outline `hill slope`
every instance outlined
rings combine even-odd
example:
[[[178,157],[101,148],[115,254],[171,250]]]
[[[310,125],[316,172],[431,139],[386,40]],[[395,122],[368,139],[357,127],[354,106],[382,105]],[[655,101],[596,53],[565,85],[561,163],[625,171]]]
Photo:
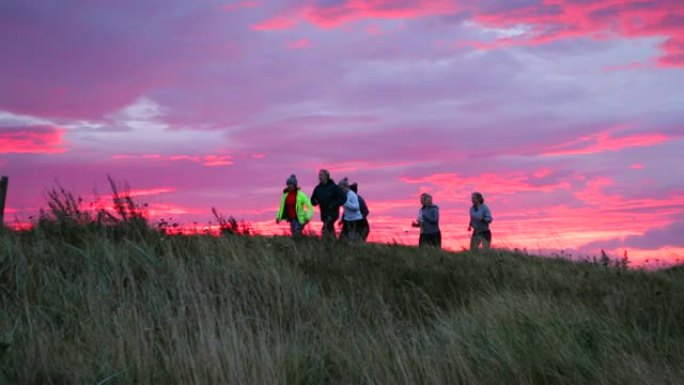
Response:
[[[200,237],[163,237],[148,235],[135,240],[84,234],[68,241],[35,233],[0,234],[0,339],[1,382],[16,384],[463,384],[669,384],[684,383],[684,276],[680,270],[650,273],[494,252],[486,255],[458,254],[394,246],[373,245],[353,247],[310,240],[295,242],[286,238]]]

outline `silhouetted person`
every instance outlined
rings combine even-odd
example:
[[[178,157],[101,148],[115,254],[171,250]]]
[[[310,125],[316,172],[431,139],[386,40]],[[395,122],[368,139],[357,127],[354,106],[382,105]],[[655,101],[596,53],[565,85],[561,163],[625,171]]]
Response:
[[[289,221],[291,232],[293,237],[298,237],[302,235],[304,227],[311,219],[313,215],[313,207],[307,195],[299,189],[296,176],[293,174],[286,180],[286,188],[284,189],[278,214],[275,222],[279,223],[283,220]]]
[[[311,201],[314,206],[319,206],[320,210],[321,220],[323,222],[322,235],[324,237],[330,236],[334,239],[336,234],[334,226],[339,216],[339,208],[346,202],[346,196],[338,185],[331,179],[328,171],[322,168],[319,172],[319,183],[313,191]]]
[[[341,240],[346,240],[351,242],[361,240],[362,236],[360,232],[363,220],[363,216],[361,212],[359,200],[357,194],[351,190],[347,178],[344,178],[339,184],[339,186],[345,194],[346,198],[344,205],[343,222],[343,226],[342,233],[340,237]]]
[[[439,210],[438,206],[434,205],[430,194],[424,193],[420,196],[421,207],[416,221],[412,223],[412,227],[420,227],[419,247],[423,247],[427,246],[441,248],[441,232],[439,226]]]
[[[360,211],[363,217],[363,219],[360,225],[359,232],[363,240],[366,241],[369,235],[370,230],[369,223],[367,219],[369,214],[369,210],[367,205],[365,201],[358,193],[358,183],[354,183],[349,186],[352,191],[357,194],[358,199],[360,207]]]
[[[471,197],[472,205],[469,212],[470,214],[470,223],[467,231],[473,231],[471,238],[470,249],[473,251],[479,250],[480,246],[484,249],[489,249],[491,244],[492,236],[489,226],[493,219],[490,209],[484,202],[484,198],[482,194],[478,192],[474,192]]]

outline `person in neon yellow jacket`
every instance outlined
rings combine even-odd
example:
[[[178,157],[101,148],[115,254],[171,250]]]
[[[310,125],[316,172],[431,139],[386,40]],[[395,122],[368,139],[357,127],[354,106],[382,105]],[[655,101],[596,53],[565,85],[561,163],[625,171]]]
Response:
[[[287,186],[283,192],[280,207],[276,219],[276,223],[283,221],[289,221],[291,232],[293,237],[298,237],[302,235],[304,227],[312,218],[314,210],[311,202],[308,196],[299,189],[296,176],[293,174],[286,181]]]

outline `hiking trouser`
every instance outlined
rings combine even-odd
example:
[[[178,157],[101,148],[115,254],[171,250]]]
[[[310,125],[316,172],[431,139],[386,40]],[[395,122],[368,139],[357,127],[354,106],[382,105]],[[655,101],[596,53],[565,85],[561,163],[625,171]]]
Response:
[[[424,234],[420,233],[419,244],[420,247],[434,247],[441,248],[441,232],[435,232],[437,233]]]
[[[369,223],[366,217],[361,222],[359,226],[359,233],[362,238],[365,242],[368,238],[370,230]]]
[[[335,225],[336,219],[334,218],[327,218],[323,220],[323,224],[321,234],[323,238],[329,237],[336,238],[336,234]]]
[[[363,238],[361,231],[363,227],[363,220],[357,220],[355,221],[343,221],[342,231],[340,235],[340,240],[357,241],[362,240]]]
[[[473,232],[471,237],[470,250],[475,251],[479,249],[481,244],[483,249],[488,249],[490,248],[492,236],[491,231],[487,230],[488,231],[477,232]]]
[[[298,237],[302,236],[305,225],[300,224],[298,220],[294,219],[290,221],[290,226],[292,237]]]

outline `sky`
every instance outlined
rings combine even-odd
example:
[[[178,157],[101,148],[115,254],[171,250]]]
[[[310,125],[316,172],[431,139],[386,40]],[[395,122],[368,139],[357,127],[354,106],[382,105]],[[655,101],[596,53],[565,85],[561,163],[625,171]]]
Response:
[[[673,263],[684,259],[684,8],[682,0],[236,0],[89,0],[5,0],[0,3],[0,173],[11,178],[5,220],[22,223],[45,205],[45,190],[57,183],[89,199],[108,192],[107,176],[129,183],[134,197],[149,204],[150,216],[187,225],[211,221],[211,207],[249,222],[263,234],[283,234],[288,226],[273,223],[286,178],[295,172],[304,191],[310,194],[317,181],[317,169],[328,168],[336,181],[345,176],[357,183],[370,209],[372,241],[417,244],[418,233],[410,225],[419,208],[419,193],[430,192],[440,209],[444,244],[454,251],[466,247],[470,192],[481,191],[493,213],[493,246],[539,252],[594,256],[604,249],[611,257],[627,254],[634,264]],[[318,211],[310,228],[319,231]]]

